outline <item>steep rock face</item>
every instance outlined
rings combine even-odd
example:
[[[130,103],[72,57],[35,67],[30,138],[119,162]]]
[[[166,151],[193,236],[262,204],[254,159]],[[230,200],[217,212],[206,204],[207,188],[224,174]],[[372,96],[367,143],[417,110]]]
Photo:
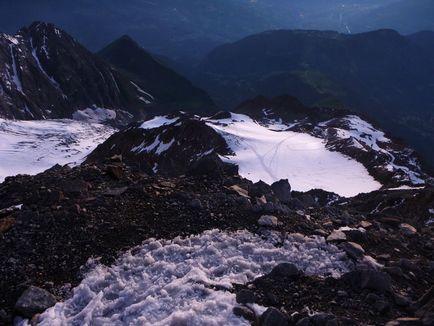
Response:
[[[103,161],[115,155],[122,155],[123,161],[133,167],[151,174],[158,173],[164,175],[174,175],[202,173],[212,174],[225,172],[236,173],[236,168],[221,161],[217,154],[223,155],[231,153],[225,141],[226,140],[197,117],[180,113],[179,115],[169,116],[167,118],[157,117],[142,124],[137,124],[115,134],[97,148],[88,156],[87,163]]]
[[[137,43],[128,36],[123,36],[107,46],[98,53],[101,58],[128,74],[134,81],[138,88],[146,90],[141,97],[149,97],[148,91],[152,95],[150,100],[156,99],[165,109],[180,109],[188,111],[203,112],[209,111],[214,109],[214,104],[210,97],[202,90],[194,86],[191,82],[174,71],[164,66],[156,60]]]
[[[3,64],[0,73],[0,115],[7,118],[26,119],[65,118],[71,118],[74,112],[94,107],[116,110],[125,118],[130,118],[134,115],[141,116],[145,111],[146,106],[138,100],[138,91],[129,82],[126,78],[80,45],[71,36],[52,25],[43,23],[34,23],[30,27],[21,29],[14,37],[4,34],[0,35],[0,60]],[[130,111],[122,114],[121,109]]]

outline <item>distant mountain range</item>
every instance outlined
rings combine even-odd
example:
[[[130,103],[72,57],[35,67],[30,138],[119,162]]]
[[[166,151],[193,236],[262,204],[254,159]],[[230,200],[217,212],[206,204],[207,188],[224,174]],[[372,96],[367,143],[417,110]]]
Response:
[[[431,145],[434,141],[434,32],[424,32],[403,36],[392,30],[382,30],[352,35],[330,32],[293,30],[276,30],[253,35],[236,42],[226,44],[215,49],[199,65],[197,79],[221,106],[232,108],[242,101],[258,95],[273,96],[288,94],[295,96],[308,105],[348,108],[369,114],[395,135],[402,138],[422,153],[428,163],[434,161]]]
[[[133,41],[127,38],[123,38],[104,49],[99,57],[91,53],[65,32],[51,24],[43,23],[33,23],[30,27],[21,29],[15,36],[0,34],[0,113],[0,117],[22,119],[71,118],[101,120],[111,120],[118,123],[123,123],[142,118],[151,113],[167,112],[173,109],[194,110],[206,110],[213,107],[213,103],[206,93],[195,87],[187,80],[168,68],[162,66]],[[124,60],[119,60],[120,55]]]
[[[65,29],[91,50],[95,51],[124,34],[130,35],[149,51],[167,56],[183,62],[193,63],[217,45],[237,40],[248,35],[266,30],[283,28],[298,29],[334,30],[347,33],[361,32],[383,28],[391,28],[405,34],[417,32],[421,30],[434,30],[434,2],[430,0],[262,0],[223,0],[217,1],[195,0],[165,0],[153,1],[131,0],[127,1],[113,0],[94,1],[90,0],[62,1],[46,0],[18,0],[14,1],[0,1],[0,30],[13,34],[17,29],[36,20],[49,21]]]

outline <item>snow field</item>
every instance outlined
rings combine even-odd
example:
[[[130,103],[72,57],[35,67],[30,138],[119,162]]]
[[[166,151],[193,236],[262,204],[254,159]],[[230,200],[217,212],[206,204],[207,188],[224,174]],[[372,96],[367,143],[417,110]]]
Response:
[[[368,192],[380,189],[382,185],[373,178],[362,164],[345,156],[341,153],[329,151],[323,140],[304,133],[288,131],[279,131],[274,129],[270,126],[262,126],[246,115],[232,114],[232,118],[221,120],[208,120],[207,124],[222,135],[235,155],[222,158],[226,161],[238,165],[240,175],[254,182],[261,180],[270,184],[281,179],[288,179],[293,189],[299,191],[306,191],[317,188],[333,192],[346,197],[351,197],[361,193]]]
[[[305,237],[299,234],[288,234],[282,246],[275,246],[277,235],[264,237],[245,231],[230,233],[217,230],[211,230],[198,235],[170,240],[149,239],[140,246],[128,251],[111,267],[100,265],[94,266],[78,287],[74,289],[72,297],[64,302],[57,304],[41,315],[40,325],[156,325],[250,325],[247,321],[234,315],[231,311],[236,304],[235,295],[230,292],[233,283],[245,283],[270,271],[277,263],[290,262],[309,275],[330,275],[337,277],[349,270],[351,264],[344,253],[332,245],[326,244],[324,238],[316,237]],[[264,311],[263,307],[255,305],[254,309],[260,312]]]
[[[56,164],[78,164],[100,143],[107,139],[116,129],[99,124],[92,124],[68,120],[15,121],[0,119],[0,183],[5,177],[20,174],[36,174],[42,172]]]

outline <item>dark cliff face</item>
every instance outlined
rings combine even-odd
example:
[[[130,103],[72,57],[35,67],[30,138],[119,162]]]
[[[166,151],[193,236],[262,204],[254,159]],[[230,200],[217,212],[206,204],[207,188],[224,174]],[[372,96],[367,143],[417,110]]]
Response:
[[[196,87],[188,80],[174,71],[158,62],[154,57],[128,36],[123,36],[102,49],[98,54],[101,58],[115,67],[121,70],[133,79],[136,85],[150,93],[161,105],[168,109],[178,110],[193,111],[200,113],[214,110],[214,103],[206,92]]]
[[[187,111],[205,111],[213,108],[213,102],[205,92],[195,87],[188,80],[162,65],[130,39],[124,38],[114,43],[101,52],[104,59],[90,52],[69,35],[51,24],[41,23],[33,23],[30,27],[21,29],[15,36],[0,34],[0,117],[21,119],[72,118],[75,112],[79,110],[102,108],[116,111],[114,123],[127,123],[136,119],[144,119],[148,114],[166,113],[174,109],[181,109]]]
[[[125,110],[136,116],[141,116],[145,111],[146,107],[145,103],[140,103],[139,93],[127,78],[95,56],[83,47],[70,36],[53,25],[42,23],[34,23],[30,27],[21,29],[14,37],[4,34],[0,36],[0,60],[3,64],[0,73],[0,115],[7,118],[28,119],[59,118],[71,118],[75,111],[95,106],[108,109]]]

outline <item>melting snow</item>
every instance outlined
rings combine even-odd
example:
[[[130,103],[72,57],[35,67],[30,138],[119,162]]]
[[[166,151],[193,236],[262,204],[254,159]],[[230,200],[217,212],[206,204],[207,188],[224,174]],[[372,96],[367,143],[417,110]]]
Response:
[[[171,240],[148,240],[142,245],[126,253],[111,267],[98,265],[91,270],[79,286],[75,288],[72,297],[66,301],[58,304],[41,315],[40,325],[190,325],[250,325],[247,320],[236,317],[231,310],[236,304],[235,295],[224,289],[231,289],[233,283],[245,283],[270,271],[279,262],[292,262],[308,275],[326,275],[331,274],[336,277],[349,270],[351,265],[345,254],[332,245],[326,244],[324,238],[316,237],[308,238],[298,234],[288,235],[282,246],[275,246],[273,237],[265,238],[246,231],[228,233],[216,230],[212,230],[196,236]],[[256,310],[263,311],[263,307],[255,306]]]
[[[107,139],[116,129],[98,124],[91,124],[67,120],[20,121],[13,121],[0,119],[0,182],[2,182],[6,176],[10,176],[20,174],[37,174],[51,167],[56,164],[78,164],[100,143]]]
[[[229,162],[238,164],[240,175],[255,182],[261,180],[270,184],[281,179],[289,179],[294,190],[303,191],[319,188],[349,197],[362,193],[380,189],[382,185],[373,178],[362,164],[345,156],[340,153],[327,150],[324,141],[307,134],[289,131],[275,131],[265,126],[260,125],[246,115],[232,114],[232,119],[216,120],[208,120],[208,125],[223,135],[235,155],[222,158]]]

